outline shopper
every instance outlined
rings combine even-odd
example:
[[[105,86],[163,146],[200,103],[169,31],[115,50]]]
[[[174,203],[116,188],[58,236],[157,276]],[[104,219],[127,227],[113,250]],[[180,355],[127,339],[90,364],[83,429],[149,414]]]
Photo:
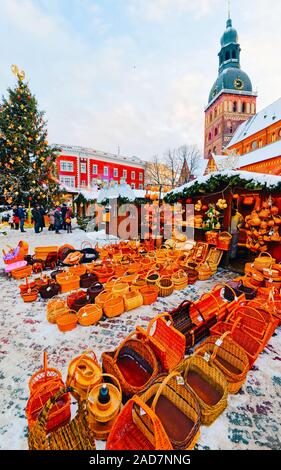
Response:
[[[18,208],[19,207],[15,206],[13,208],[13,221],[14,227],[17,231],[19,228],[20,221],[19,217]]]
[[[72,218],[74,217],[73,212],[71,208],[72,207],[68,207],[66,212],[65,219],[66,226],[67,230],[67,233],[72,233]]]
[[[232,209],[232,211],[231,216],[232,214],[231,221],[230,232],[232,236],[230,253],[230,257],[231,259],[235,259],[237,255],[238,247],[239,232],[244,222],[244,220],[242,214],[238,212],[238,209]]]
[[[42,216],[40,210],[40,205],[37,204],[33,210],[32,211],[32,216],[34,224],[34,227],[35,233],[39,233],[42,226]]]
[[[51,210],[49,213],[49,221],[50,221],[48,230],[50,231],[54,231],[55,227],[55,221],[54,214],[54,210]]]
[[[22,205],[19,205],[18,210],[19,223],[20,229],[22,233],[25,233],[24,226],[26,215],[24,209]]]
[[[41,217],[41,223],[39,231],[42,232],[45,226],[45,221],[44,217],[46,214],[45,210],[40,204],[39,209]]]
[[[62,229],[65,230],[67,229],[66,218],[67,206],[64,202],[61,209],[62,221],[63,219],[62,225]]]
[[[61,208],[59,207],[57,207],[54,213],[54,225],[56,234],[60,234],[60,232],[59,231],[62,225],[63,221],[61,212]]]

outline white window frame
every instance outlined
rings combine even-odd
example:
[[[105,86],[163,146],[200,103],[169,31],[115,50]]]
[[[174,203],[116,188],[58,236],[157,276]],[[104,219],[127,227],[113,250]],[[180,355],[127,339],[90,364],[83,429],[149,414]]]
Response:
[[[81,174],[87,174],[87,163],[84,162],[80,164],[80,170]]]
[[[119,174],[118,169],[119,168],[114,168],[114,177],[118,177]]]
[[[73,162],[72,162],[65,160],[60,160],[60,171],[68,172],[72,172],[74,171],[73,169],[74,167]]]
[[[139,174],[139,180],[142,181],[143,181],[143,174],[141,171]]]
[[[135,185],[136,186],[134,182],[132,182],[131,185],[131,189],[135,189]]]
[[[86,183],[83,179],[81,182],[81,187],[86,187]]]
[[[75,188],[75,177],[73,176],[60,176],[59,178],[61,183],[65,184],[67,187],[71,188]]]
[[[142,190],[143,188],[143,184],[139,184],[139,189]]]
[[[98,174],[98,165],[97,164],[93,164],[92,171],[93,174],[96,175]]]
[[[123,178],[125,178],[126,180],[127,176],[127,170],[125,169],[123,169]]]
[[[108,166],[104,166],[103,173],[104,176],[108,177],[109,175],[109,167]]]
[[[131,179],[134,180],[136,179],[136,172],[135,171],[131,171]]]

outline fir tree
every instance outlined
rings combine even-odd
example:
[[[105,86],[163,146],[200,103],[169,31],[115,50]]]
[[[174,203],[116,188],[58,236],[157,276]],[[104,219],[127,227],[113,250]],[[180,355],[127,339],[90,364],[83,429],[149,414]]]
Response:
[[[36,97],[31,94],[28,84],[24,81],[25,73],[19,71],[17,67],[13,65],[12,70],[17,77],[16,87],[8,89],[8,98],[3,97],[0,107],[0,195],[9,203],[15,204],[22,202],[26,203],[28,199],[45,205],[49,203],[53,195],[59,193],[56,171],[56,157],[59,149],[48,146],[46,121],[44,119],[44,112],[39,111]]]

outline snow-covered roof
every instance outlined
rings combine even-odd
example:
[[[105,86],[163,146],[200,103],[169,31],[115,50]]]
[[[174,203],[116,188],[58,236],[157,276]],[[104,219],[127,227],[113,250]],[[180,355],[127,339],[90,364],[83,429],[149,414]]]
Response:
[[[281,98],[280,98],[259,112],[251,118],[240,125],[237,129],[232,139],[228,145],[228,148],[249,137],[277,122],[281,120]]]
[[[258,184],[265,185],[269,188],[274,187],[279,183],[281,183],[281,176],[272,175],[253,172],[244,171],[240,170],[228,170],[224,171],[213,172],[205,176],[202,176],[175,189],[166,194],[173,194],[182,193],[186,189],[190,188],[197,183],[198,184],[203,184],[207,183],[210,179],[214,177],[223,175],[229,177],[238,176],[242,179],[255,182]]]
[[[135,156],[130,157],[118,154],[115,154],[98,150],[91,148],[84,147],[72,145],[57,144],[53,144],[53,146],[57,147],[61,150],[62,154],[73,156],[78,156],[84,158],[91,158],[106,161],[111,160],[125,164],[133,165],[134,166],[144,168],[145,164],[141,159]]]
[[[239,168],[242,168],[246,166],[268,160],[272,158],[279,157],[281,156],[281,139],[275,142],[251,152],[248,153],[241,156],[237,159]],[[213,157],[218,168],[226,162],[229,156],[213,155]]]

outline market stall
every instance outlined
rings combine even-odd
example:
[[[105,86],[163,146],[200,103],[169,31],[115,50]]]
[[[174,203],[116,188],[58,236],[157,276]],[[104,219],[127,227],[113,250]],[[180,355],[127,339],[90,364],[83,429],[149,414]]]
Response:
[[[194,204],[194,216],[188,219],[183,217],[182,227],[186,227],[190,224],[194,226],[196,240],[206,240],[209,244],[219,245],[227,251],[230,246],[231,234],[231,222],[233,214],[237,212],[242,215],[243,221],[239,235],[238,245],[246,248],[249,253],[265,252],[269,251],[277,260],[281,261],[280,240],[281,188],[281,177],[273,175],[267,175],[249,172],[232,170],[212,173],[173,190],[166,195],[165,202],[172,204],[181,203],[183,207],[187,204]]]

